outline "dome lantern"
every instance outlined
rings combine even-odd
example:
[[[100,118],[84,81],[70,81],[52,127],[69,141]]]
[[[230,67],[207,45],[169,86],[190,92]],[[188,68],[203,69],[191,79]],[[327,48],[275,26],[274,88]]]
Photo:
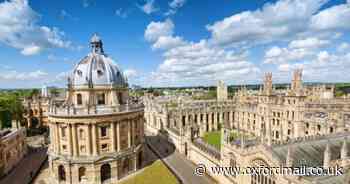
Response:
[[[96,32],[91,38],[90,41],[92,52],[93,53],[103,54],[103,44],[101,39],[97,34]]]

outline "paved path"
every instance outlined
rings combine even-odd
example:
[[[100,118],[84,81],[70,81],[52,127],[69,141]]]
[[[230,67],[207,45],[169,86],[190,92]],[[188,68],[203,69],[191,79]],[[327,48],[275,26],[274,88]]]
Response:
[[[35,178],[35,173],[39,171],[40,167],[46,159],[47,155],[47,148],[38,148],[34,151],[29,151],[28,153],[18,164],[10,173],[0,180],[0,184],[25,184],[30,183],[34,176]]]
[[[193,174],[196,166],[190,161],[186,159],[186,158],[176,151],[173,150],[173,145],[172,145],[166,140],[162,139],[158,139],[147,137],[146,139],[150,146],[160,154],[163,159],[163,160],[176,174],[181,179],[184,184],[212,184],[216,183],[213,179],[207,176],[197,176]],[[167,152],[166,150],[168,150],[168,154]]]

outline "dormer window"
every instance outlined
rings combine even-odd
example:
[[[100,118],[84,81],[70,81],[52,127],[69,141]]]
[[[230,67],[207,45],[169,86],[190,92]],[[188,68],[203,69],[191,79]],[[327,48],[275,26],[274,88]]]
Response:
[[[97,70],[97,74],[99,78],[100,77],[103,75],[103,71],[99,70]]]
[[[79,94],[77,94],[77,105],[82,105],[82,96],[79,92]]]
[[[105,94],[103,93],[99,94],[97,96],[97,104],[100,105],[105,105]]]
[[[77,74],[81,77],[82,75],[82,71],[81,70],[77,70]]]

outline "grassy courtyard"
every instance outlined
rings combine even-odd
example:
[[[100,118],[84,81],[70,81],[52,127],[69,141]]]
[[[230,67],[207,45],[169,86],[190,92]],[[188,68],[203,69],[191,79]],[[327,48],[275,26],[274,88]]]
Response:
[[[204,135],[203,140],[209,144],[219,149],[220,149],[221,145],[221,131],[215,131],[213,132],[208,132]]]
[[[203,140],[209,144],[219,149],[221,148],[221,131],[216,131],[212,132],[208,132],[204,135]],[[229,142],[241,139],[241,137],[242,133],[235,131],[231,132],[230,131]],[[252,136],[248,134],[244,134],[245,139],[249,139],[253,138]]]
[[[151,165],[146,168],[142,171],[134,176],[125,180],[120,183],[123,184],[179,184],[178,180],[176,178],[163,163],[159,160],[157,161],[156,161]]]

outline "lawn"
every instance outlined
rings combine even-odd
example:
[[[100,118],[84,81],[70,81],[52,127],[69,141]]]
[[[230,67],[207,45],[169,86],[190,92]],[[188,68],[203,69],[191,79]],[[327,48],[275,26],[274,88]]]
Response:
[[[203,140],[209,144],[219,149],[220,149],[221,145],[221,131],[216,131],[214,132],[209,132],[204,135]]]
[[[159,160],[146,168],[142,171],[134,176],[123,181],[119,184],[179,184],[178,180],[176,178],[164,164]]]

